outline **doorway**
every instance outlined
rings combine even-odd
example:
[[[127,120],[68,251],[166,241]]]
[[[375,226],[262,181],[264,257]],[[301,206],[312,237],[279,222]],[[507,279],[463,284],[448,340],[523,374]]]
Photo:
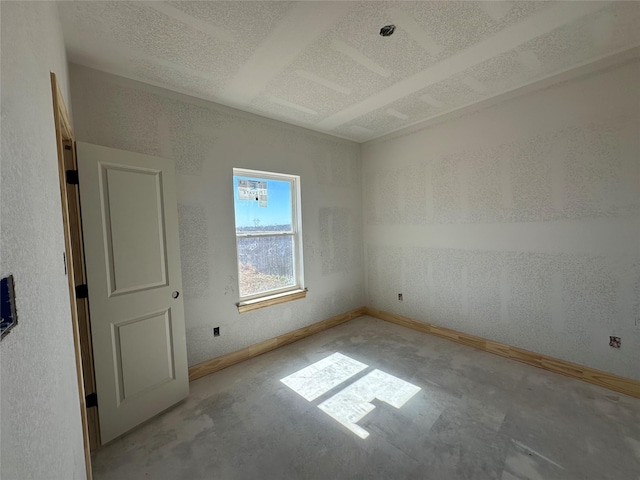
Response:
[[[85,143],[76,143],[68,114],[53,72],[51,76],[65,246],[65,258],[72,318],[77,374],[88,475],[90,479],[90,453],[186,398],[189,391],[179,243],[177,204],[175,186],[175,165],[172,160]]]
[[[84,293],[84,286],[86,282],[78,193],[76,177],[77,167],[74,143],[74,134],[66,106],[54,72],[50,72],[51,81],[59,176],[65,248],[65,264],[67,273],[76,365],[77,379],[83,436],[85,462],[87,479],[92,480],[91,452],[100,447],[99,427],[97,406],[93,400],[95,396],[95,378],[93,370],[92,348],[87,297]]]

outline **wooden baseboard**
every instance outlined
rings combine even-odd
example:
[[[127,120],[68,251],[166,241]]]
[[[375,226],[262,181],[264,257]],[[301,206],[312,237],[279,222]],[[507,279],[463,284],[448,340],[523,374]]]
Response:
[[[189,367],[189,379],[192,381],[228,367],[346,322],[363,315],[368,315],[415,330],[447,339],[491,353],[577,379],[640,399],[640,381],[619,376],[613,374],[501,343],[450,329],[415,320],[410,318],[369,307],[362,307],[302,328],[231,353]]]
[[[444,338],[469,346],[567,376],[634,397],[640,398],[640,381],[623,377],[541,354],[532,352],[483,338],[423,322],[399,315],[383,311],[369,307],[365,307],[365,314],[415,330]]]
[[[365,306],[324,320],[319,322],[245,348],[189,367],[189,380],[192,381],[230,366],[257,356],[270,351],[341,324],[365,314]]]

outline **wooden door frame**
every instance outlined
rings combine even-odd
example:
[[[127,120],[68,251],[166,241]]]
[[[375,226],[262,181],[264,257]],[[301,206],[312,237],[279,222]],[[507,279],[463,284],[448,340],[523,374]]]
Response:
[[[65,246],[65,256],[71,314],[77,381],[81,418],[86,474],[88,480],[92,480],[91,452],[99,447],[99,425],[97,421],[97,408],[87,409],[86,392],[95,393],[95,378],[93,372],[92,346],[90,336],[88,303],[86,298],[77,299],[76,286],[86,283],[78,191],[76,185],[69,185],[67,181],[67,170],[77,170],[74,135],[67,109],[54,72],[50,72],[57,149],[58,167]]]

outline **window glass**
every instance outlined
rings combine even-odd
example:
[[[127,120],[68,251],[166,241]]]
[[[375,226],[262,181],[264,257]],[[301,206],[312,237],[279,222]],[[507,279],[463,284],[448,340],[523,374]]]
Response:
[[[239,294],[241,301],[303,288],[302,273],[300,214],[297,204],[299,197],[299,177],[281,174],[234,169],[234,201],[237,250]]]
[[[238,258],[240,286],[240,296],[244,297],[288,287],[295,287],[293,236],[266,236],[264,237],[252,237],[238,238]]]
[[[281,231],[292,232],[292,184],[288,181],[235,176],[234,181],[235,209],[236,233]]]

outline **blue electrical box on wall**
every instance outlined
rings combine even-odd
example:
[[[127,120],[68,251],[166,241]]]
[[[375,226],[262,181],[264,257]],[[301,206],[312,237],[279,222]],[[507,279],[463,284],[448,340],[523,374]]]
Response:
[[[17,318],[15,304],[15,296],[13,276],[9,276],[1,279],[0,282],[0,311],[1,315],[0,330],[0,339],[5,337],[9,332],[17,323]]]

